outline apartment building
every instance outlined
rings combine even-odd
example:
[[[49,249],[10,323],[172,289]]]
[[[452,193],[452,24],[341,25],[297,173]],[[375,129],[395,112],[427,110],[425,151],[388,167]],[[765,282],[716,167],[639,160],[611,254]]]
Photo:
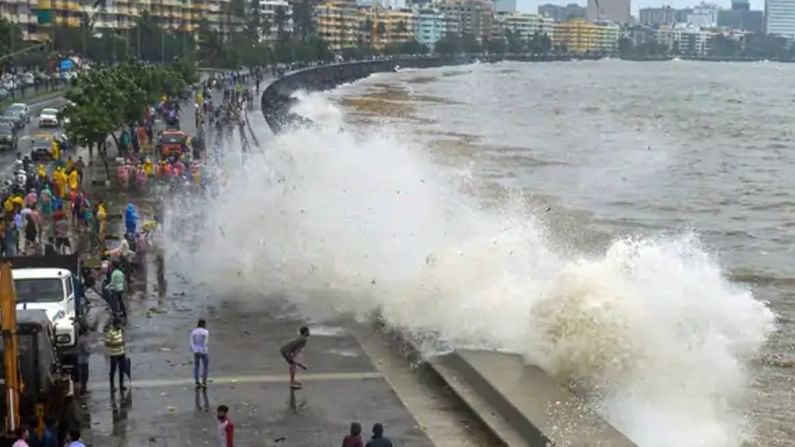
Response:
[[[414,10],[416,17],[416,30],[415,37],[418,42],[433,50],[437,42],[444,38],[447,33],[446,22],[443,13],[437,9],[432,7],[418,7]]]
[[[314,9],[314,19],[318,36],[327,42],[332,50],[336,51],[357,46],[363,42],[363,26],[365,22],[364,8],[357,7],[356,0],[337,0],[322,3]]]
[[[292,4],[286,0],[259,0],[259,11],[263,23],[267,23],[270,29],[264,32],[260,37],[262,41],[271,42],[276,42],[279,36],[279,32],[291,34],[293,30],[293,8]]]
[[[616,51],[618,40],[620,36],[620,26],[613,24],[601,24],[591,23],[581,19],[576,19],[565,22],[558,23],[555,28],[552,38],[552,43],[554,47],[565,48],[567,51],[575,53],[611,53]]]
[[[495,21],[500,24],[503,30],[508,30],[519,35],[524,40],[531,38],[535,33],[544,34],[551,37],[555,27],[555,21],[551,18],[535,14],[514,12],[512,13],[498,13],[495,17]]]

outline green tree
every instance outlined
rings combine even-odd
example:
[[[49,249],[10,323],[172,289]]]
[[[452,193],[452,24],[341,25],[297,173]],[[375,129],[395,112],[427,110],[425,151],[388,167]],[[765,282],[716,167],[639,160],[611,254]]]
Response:
[[[445,55],[449,55],[459,53],[463,50],[462,41],[460,37],[454,34],[448,34],[443,38],[438,41],[435,46],[435,52],[441,54]]]
[[[486,50],[490,53],[501,54],[505,53],[507,46],[506,41],[498,38],[499,39],[491,39],[484,42]]]
[[[507,46],[507,52],[514,54],[520,54],[525,52],[526,48],[525,43],[519,33],[515,31],[511,30],[505,30],[505,38]]]
[[[276,28],[277,32],[277,41],[283,42],[289,39],[289,37],[285,30],[289,18],[287,15],[284,6],[276,6],[274,14],[274,24]]]
[[[259,0],[250,0],[248,8],[248,13],[245,17],[244,35],[252,42],[259,42],[262,36],[262,15],[260,11]]]
[[[375,31],[376,36],[380,39],[382,39],[386,34],[386,26],[383,21],[379,21],[376,26]]]
[[[635,51],[634,44],[631,39],[622,36],[618,41],[618,48],[619,54],[623,57],[633,56]]]
[[[301,42],[307,42],[314,34],[314,29],[313,10],[311,5],[308,0],[301,0],[293,2],[293,19],[294,33]]]
[[[4,54],[23,48],[22,32],[20,28],[4,18],[0,18],[0,51]]]

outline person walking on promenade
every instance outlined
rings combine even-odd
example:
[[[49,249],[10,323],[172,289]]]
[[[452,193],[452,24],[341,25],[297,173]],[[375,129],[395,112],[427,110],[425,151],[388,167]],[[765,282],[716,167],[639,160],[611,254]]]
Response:
[[[78,373],[80,388],[80,395],[86,394],[89,375],[90,342],[87,327],[81,326],[79,330],[79,336],[77,344],[78,368]]]
[[[194,357],[194,376],[196,388],[207,387],[208,367],[208,350],[209,332],[206,328],[206,321],[203,319],[199,319],[197,326],[190,334],[190,342]],[[200,383],[199,376],[200,363],[202,363],[203,369]]]
[[[119,372],[119,378],[120,392],[124,393],[126,390],[124,386],[124,374],[126,360],[125,357],[125,346],[124,337],[120,322],[118,318],[114,318],[112,325],[105,334],[105,344],[110,360],[110,375],[109,373],[111,393],[112,395],[115,391],[114,378],[117,368]]]
[[[219,405],[217,408],[217,429],[216,431],[217,447],[234,447],[234,425],[228,415],[229,409],[226,405]]]
[[[361,425],[357,422],[352,422],[350,428],[350,434],[344,438],[342,443],[342,447],[363,447],[363,442],[361,436]]]
[[[120,316],[126,319],[127,315],[126,306],[123,299],[125,288],[125,275],[120,266],[120,261],[114,260],[112,264],[111,271],[110,281],[107,288],[111,295],[111,304],[113,315],[115,320]]]
[[[305,370],[308,368],[297,360],[305,347],[310,334],[308,327],[304,326],[300,328],[298,337],[290,341],[281,347],[280,352],[289,365],[290,383],[290,388],[295,389],[300,389],[303,384],[295,379],[296,373],[296,367],[300,367]]]
[[[372,431],[373,435],[370,441],[368,441],[365,447],[393,447],[391,440],[383,435],[384,428],[381,423],[377,423],[373,425]]]

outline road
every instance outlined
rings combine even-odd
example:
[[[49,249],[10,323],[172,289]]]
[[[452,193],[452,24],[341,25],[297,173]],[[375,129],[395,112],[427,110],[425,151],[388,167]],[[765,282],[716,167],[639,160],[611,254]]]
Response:
[[[50,135],[60,130],[56,128],[39,129],[38,121],[38,117],[41,110],[48,107],[61,108],[66,104],[66,100],[61,97],[57,97],[35,102],[29,104],[31,111],[31,122],[24,127],[19,133],[18,147],[17,151],[23,155],[29,155],[31,151],[32,136],[40,133]],[[0,151],[0,180],[12,177],[15,157],[15,152],[11,151]]]

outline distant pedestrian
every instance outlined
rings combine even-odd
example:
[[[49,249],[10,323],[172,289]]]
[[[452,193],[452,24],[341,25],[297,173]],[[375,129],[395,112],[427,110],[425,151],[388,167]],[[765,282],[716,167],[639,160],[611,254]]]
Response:
[[[117,368],[119,372],[119,378],[120,392],[125,393],[124,380],[124,375],[126,367],[125,348],[124,337],[120,322],[118,318],[114,318],[112,325],[105,334],[105,344],[110,361],[110,375],[109,373],[111,393],[115,392],[114,378]]]
[[[229,409],[226,405],[219,405],[217,408],[217,447],[234,447],[234,425],[228,415]]]
[[[15,436],[16,440],[11,447],[29,447],[28,443],[29,435],[30,435],[28,427],[23,425],[24,426],[17,427],[15,431]]]
[[[300,367],[305,370],[308,368],[297,360],[305,347],[310,334],[309,328],[304,326],[299,329],[299,337],[294,339],[282,346],[280,350],[281,354],[287,362],[289,366],[290,382],[290,387],[293,389],[300,389],[303,384],[295,379],[296,373],[296,367]]]
[[[384,428],[381,423],[377,423],[373,425],[372,431],[373,435],[370,441],[368,441],[365,447],[392,447],[393,445],[390,439],[384,436],[383,435]]]
[[[357,422],[352,422],[350,428],[350,434],[343,439],[342,447],[363,447],[363,442],[361,436],[361,425]]]
[[[208,367],[208,350],[209,332],[206,328],[206,321],[203,319],[199,319],[197,326],[191,333],[190,338],[190,342],[194,357],[194,376],[196,388],[207,387]],[[199,376],[200,362],[203,366],[201,383],[199,380]]]

